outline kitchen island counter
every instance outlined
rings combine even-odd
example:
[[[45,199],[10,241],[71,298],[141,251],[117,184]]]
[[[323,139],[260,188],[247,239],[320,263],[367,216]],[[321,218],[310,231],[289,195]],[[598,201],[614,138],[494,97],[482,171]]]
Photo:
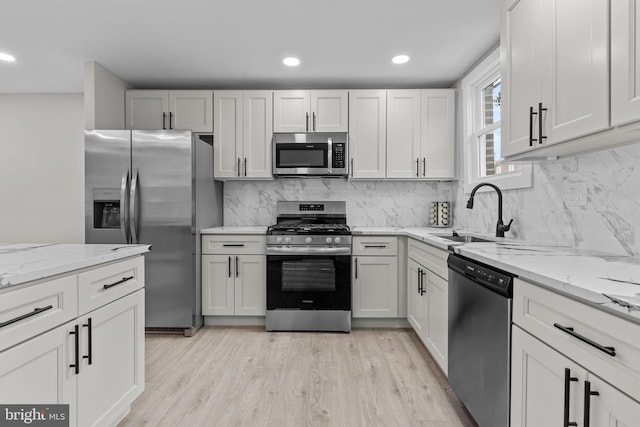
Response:
[[[81,269],[146,253],[152,249],[149,245],[83,244],[32,244],[28,243],[14,244],[0,244],[0,288],[12,286]]]

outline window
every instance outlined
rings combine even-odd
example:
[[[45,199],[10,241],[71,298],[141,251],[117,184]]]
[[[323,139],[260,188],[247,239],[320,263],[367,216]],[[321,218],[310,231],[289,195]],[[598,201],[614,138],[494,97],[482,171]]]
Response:
[[[463,92],[465,139],[464,145],[465,181],[465,192],[470,192],[474,186],[481,182],[490,182],[499,186],[502,190],[531,187],[531,163],[507,162],[501,156],[501,125],[502,79],[500,73],[500,66],[499,49],[496,49],[462,80]]]

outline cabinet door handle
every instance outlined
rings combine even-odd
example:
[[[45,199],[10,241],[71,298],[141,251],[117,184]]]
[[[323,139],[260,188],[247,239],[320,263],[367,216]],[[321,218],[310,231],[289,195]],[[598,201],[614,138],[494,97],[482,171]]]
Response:
[[[584,396],[584,412],[583,423],[584,427],[590,427],[590,400],[591,396],[599,396],[599,392],[591,390],[591,384],[589,381],[585,381]]]
[[[359,278],[358,277],[358,260],[356,256],[355,261],[355,279]]]
[[[79,356],[79,327],[76,323],[76,325],[74,325],[74,331],[70,332],[70,335],[74,335],[74,347],[75,345],[74,354],[75,358],[74,359],[74,363],[69,365],[70,368],[74,368],[76,376],[77,375],[78,375],[80,371]]]
[[[247,159],[248,158],[244,157],[244,175],[246,178],[247,174]]]
[[[423,294],[427,292],[426,291],[424,285],[424,276],[426,276],[426,272],[423,270],[422,269],[420,273],[421,277],[421,295],[425,295]]]
[[[238,268],[239,258],[237,255],[235,258],[235,276],[238,277],[239,277],[239,270]]]
[[[229,278],[232,277],[232,258],[230,255],[228,258],[228,276]]]
[[[592,340],[581,335],[575,332],[573,327],[566,327],[561,325],[557,323],[554,323],[554,327],[555,327],[566,333],[595,348],[613,357],[616,355],[615,348],[613,347],[602,346],[602,345],[597,343]]]
[[[48,306],[40,308],[36,308],[31,312],[22,315],[4,322],[0,323],[0,328],[7,326],[25,319],[31,317],[48,310],[52,309],[53,307],[52,305],[48,305]]]
[[[416,158],[416,177],[419,177],[419,158]]]
[[[538,140],[533,138],[533,116],[538,114],[537,113],[533,111],[533,107],[531,105],[529,112],[529,146],[531,147],[533,146],[533,142]]]
[[[307,111],[306,116],[306,131],[309,131],[309,114]]]
[[[313,117],[313,130],[315,133],[316,129],[316,116],[315,112],[312,113]]]
[[[169,114],[169,128],[170,130],[173,129],[172,123],[173,119],[173,114],[171,111]]]
[[[166,114],[164,111],[162,114],[162,129],[165,130],[166,130]]]
[[[542,103],[538,103],[538,140],[539,144],[541,144],[545,141],[542,141],[548,137],[544,136],[543,135],[543,126],[542,113],[543,111],[547,111],[547,108],[542,108]]]
[[[418,294],[421,295],[421,286],[422,288],[421,279],[422,278],[421,271],[422,271],[419,267],[417,271],[418,273],[418,279],[417,277],[418,285]]]
[[[105,290],[110,288],[124,283],[134,278],[134,276],[128,276],[130,277],[125,277],[118,281],[107,285],[104,285],[103,288]]]
[[[88,359],[88,365],[92,365],[92,319],[88,317],[87,323],[82,325],[84,327],[88,328],[87,336],[88,342],[88,354],[83,356],[83,359]]]
[[[350,170],[351,168],[350,173],[351,177],[355,176],[353,174],[354,165],[353,167],[354,163],[354,159],[352,157],[350,160]]]
[[[571,373],[569,368],[565,368],[564,383],[564,416],[563,427],[577,426],[576,422],[569,422],[570,412],[570,382],[577,382],[579,378],[571,377]]]
[[[238,156],[237,161],[237,176],[240,177],[241,175],[241,168],[240,159]]]
[[[423,177],[427,176],[426,175],[426,157],[423,157]]]

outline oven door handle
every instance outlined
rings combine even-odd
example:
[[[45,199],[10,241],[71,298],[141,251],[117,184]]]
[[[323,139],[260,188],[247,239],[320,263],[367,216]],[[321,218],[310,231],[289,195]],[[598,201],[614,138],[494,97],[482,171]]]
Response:
[[[266,255],[351,255],[351,247],[307,247],[303,248],[281,247],[267,247],[266,251]]]

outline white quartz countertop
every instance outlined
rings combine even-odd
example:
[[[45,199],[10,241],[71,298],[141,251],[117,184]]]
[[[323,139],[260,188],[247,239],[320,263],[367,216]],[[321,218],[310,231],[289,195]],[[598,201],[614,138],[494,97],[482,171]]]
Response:
[[[243,227],[237,226],[233,227],[227,226],[220,227],[216,227],[203,229],[199,230],[201,234],[210,234],[243,235],[266,234],[268,226],[249,226]]]
[[[7,244],[0,243],[0,288],[16,285],[97,265],[104,263],[145,253],[150,250],[150,245],[131,245],[81,244]]]

